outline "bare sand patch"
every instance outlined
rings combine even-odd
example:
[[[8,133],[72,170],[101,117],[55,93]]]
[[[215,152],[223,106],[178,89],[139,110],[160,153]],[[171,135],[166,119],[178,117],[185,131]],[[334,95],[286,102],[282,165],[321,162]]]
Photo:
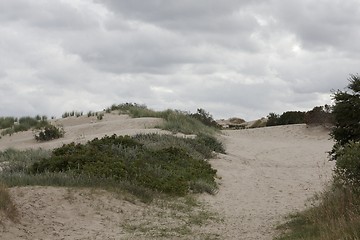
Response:
[[[288,214],[298,210],[304,209],[307,199],[313,196],[316,192],[321,191],[328,182],[332,174],[333,162],[328,162],[327,151],[331,150],[333,143],[327,130],[320,127],[308,127],[304,125],[291,125],[285,126],[229,131],[224,131],[223,139],[226,144],[228,155],[223,155],[216,159],[211,160],[211,164],[218,170],[220,190],[216,196],[203,195],[199,198],[209,203],[212,209],[223,215],[225,220],[223,224],[217,227],[224,239],[271,239],[276,235],[275,226]]]

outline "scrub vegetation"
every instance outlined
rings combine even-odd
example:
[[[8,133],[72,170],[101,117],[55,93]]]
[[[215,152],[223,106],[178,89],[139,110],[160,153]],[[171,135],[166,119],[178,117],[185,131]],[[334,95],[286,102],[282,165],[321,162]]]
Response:
[[[2,169],[0,173],[0,181],[5,183],[10,187],[15,186],[38,185],[92,187],[110,189],[120,189],[130,192],[146,202],[151,201],[154,196],[163,194],[173,196],[184,196],[190,193],[197,193],[206,192],[213,195],[217,190],[217,186],[215,182],[216,170],[212,169],[207,159],[213,157],[216,152],[225,153],[223,146],[213,135],[217,130],[212,126],[213,122],[211,115],[202,110],[197,113],[196,117],[174,110],[169,110],[158,112],[148,109],[144,106],[135,104],[112,105],[106,112],[118,111],[119,114],[128,114],[134,117],[160,117],[164,119],[163,125],[158,127],[175,132],[180,132],[193,135],[187,138],[163,134],[141,134],[133,136],[106,136],[100,139],[96,138],[84,144],[78,144],[72,143],[64,145],[51,151],[40,150],[28,150],[22,151],[10,149],[0,153],[0,162]],[[63,130],[50,125],[38,131],[35,136],[38,141],[45,141],[63,136]],[[210,126],[205,125],[203,121],[207,122]],[[72,112],[68,115],[72,116]]]

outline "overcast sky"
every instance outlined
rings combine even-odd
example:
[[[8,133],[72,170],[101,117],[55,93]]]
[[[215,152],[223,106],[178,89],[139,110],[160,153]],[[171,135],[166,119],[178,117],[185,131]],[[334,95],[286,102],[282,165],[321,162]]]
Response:
[[[290,110],[309,110],[316,106],[331,103],[331,89],[345,89],[349,75],[359,73],[360,65],[360,0],[252,0],[50,0],[0,0],[0,116],[17,116],[41,114],[60,116],[64,111],[79,110],[100,110],[115,103],[133,102],[144,104],[155,110],[163,110],[169,108],[195,112],[197,108],[204,108],[216,118],[240,117],[249,120],[265,116],[270,112],[280,113]]]

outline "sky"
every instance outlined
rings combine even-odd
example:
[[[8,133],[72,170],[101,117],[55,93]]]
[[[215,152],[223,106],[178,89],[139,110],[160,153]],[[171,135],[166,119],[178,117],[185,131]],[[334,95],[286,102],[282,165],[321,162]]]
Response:
[[[346,88],[350,74],[359,74],[360,62],[360,0],[251,0],[105,0],[0,0],[0,116],[33,116],[37,114],[60,117],[66,111],[98,111],[114,104],[129,102],[144,104],[155,110],[175,109],[194,112],[200,107],[212,114],[215,119],[234,117],[239,117],[249,120],[265,117],[271,112],[280,113],[287,111],[307,111],[318,105],[331,104],[331,91]]]

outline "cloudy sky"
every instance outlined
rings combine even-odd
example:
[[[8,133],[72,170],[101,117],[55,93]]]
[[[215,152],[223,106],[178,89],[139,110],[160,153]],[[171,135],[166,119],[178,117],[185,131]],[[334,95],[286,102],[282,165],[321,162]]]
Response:
[[[41,114],[60,116],[63,112],[73,110],[100,110],[114,103],[134,102],[144,104],[155,110],[163,110],[169,108],[194,112],[198,108],[204,108],[217,119],[237,116],[250,120],[264,116],[271,112],[281,113],[290,110],[310,110],[315,106],[331,103],[330,89],[342,89],[346,86],[349,75],[359,73],[360,65],[360,0],[251,0],[50,0],[0,0],[0,116],[17,116]]]

